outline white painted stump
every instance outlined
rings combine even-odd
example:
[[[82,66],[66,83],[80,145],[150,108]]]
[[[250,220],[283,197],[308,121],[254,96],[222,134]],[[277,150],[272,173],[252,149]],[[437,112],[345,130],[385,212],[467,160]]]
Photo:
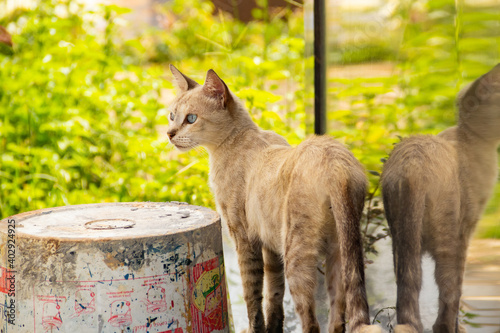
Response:
[[[162,332],[175,333],[198,332],[230,332],[229,311],[223,257],[220,217],[209,209],[177,203],[109,203],[61,207],[41,210],[16,215],[0,221],[0,300],[4,316],[0,316],[0,329],[4,332],[66,332],[70,333],[85,332]]]

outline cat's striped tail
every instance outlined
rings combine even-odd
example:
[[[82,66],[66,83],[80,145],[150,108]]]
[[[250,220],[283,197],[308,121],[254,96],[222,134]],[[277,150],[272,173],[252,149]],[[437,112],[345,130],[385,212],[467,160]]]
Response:
[[[379,326],[370,326],[369,309],[367,301],[365,286],[363,246],[360,230],[360,222],[362,215],[366,190],[366,181],[364,175],[357,180],[351,179],[338,185],[330,195],[332,209],[336,224],[336,229],[339,243],[346,308],[346,315],[350,332],[355,333],[382,332]]]

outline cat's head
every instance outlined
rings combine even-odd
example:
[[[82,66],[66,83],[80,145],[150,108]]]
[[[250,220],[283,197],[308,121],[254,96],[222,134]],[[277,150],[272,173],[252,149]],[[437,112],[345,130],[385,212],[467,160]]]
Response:
[[[459,112],[459,124],[464,128],[473,132],[486,140],[490,140],[496,142],[500,142],[500,63],[488,72],[464,88],[459,94],[457,100],[457,104]]]
[[[238,100],[229,90],[226,85],[212,69],[207,72],[205,83],[201,85],[183,74],[171,64],[170,68],[178,88],[178,94],[170,106],[169,123],[167,133],[171,143],[181,151],[186,151],[200,145],[210,149],[219,146],[237,124]]]

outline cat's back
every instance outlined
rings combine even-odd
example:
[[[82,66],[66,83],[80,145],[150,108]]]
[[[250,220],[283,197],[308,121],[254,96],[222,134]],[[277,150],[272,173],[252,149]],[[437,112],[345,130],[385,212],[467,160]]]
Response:
[[[319,171],[321,165],[327,165],[330,170],[334,169],[348,171],[360,171],[364,173],[364,169],[360,163],[344,144],[328,136],[311,136],[296,147],[289,153],[290,155],[289,159],[291,163],[302,165],[311,165],[312,168],[317,168]]]
[[[284,137],[272,131],[264,130],[266,131],[261,131],[261,136],[265,141],[268,145],[273,146],[273,145],[282,146],[289,146],[289,144]]]
[[[268,187],[274,190],[281,189],[284,194],[290,186],[297,184],[305,191],[307,186],[319,194],[318,188],[322,189],[326,183],[330,183],[339,179],[348,179],[363,188],[367,182],[364,168],[344,144],[327,136],[311,136],[295,147],[290,147],[286,142],[282,142],[279,137],[270,134],[266,141],[273,142],[260,152],[259,157],[254,160],[249,185],[252,190],[260,193],[269,192]]]
[[[303,187],[311,187],[311,191],[318,188],[324,188],[324,184],[329,183],[336,182],[340,179],[348,179],[362,187],[366,184],[366,177],[364,168],[360,163],[344,144],[327,136],[311,136],[297,146],[286,150],[282,150],[276,146],[269,149],[281,150],[280,159],[280,167],[275,171],[279,174],[278,181],[289,185],[293,183],[301,183]]]
[[[385,164],[381,180],[383,188],[388,189],[392,187],[397,187],[403,181],[407,181],[411,184],[431,191],[436,187],[438,188],[444,185],[451,184],[457,181],[458,173],[458,165],[456,149],[456,143],[448,137],[425,135],[417,135],[402,140],[400,143],[397,143],[389,158]]]

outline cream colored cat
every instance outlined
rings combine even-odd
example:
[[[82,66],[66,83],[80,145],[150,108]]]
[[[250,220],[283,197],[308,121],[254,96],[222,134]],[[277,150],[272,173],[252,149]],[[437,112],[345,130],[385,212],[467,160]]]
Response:
[[[205,83],[202,87],[172,66],[171,70],[180,89],[180,93],[172,104],[168,132],[171,143],[181,150],[188,150],[199,145],[206,146],[210,156],[210,183],[216,199],[217,209],[227,224],[236,245],[249,321],[248,332],[283,332],[283,315],[284,277],[286,275],[297,312],[301,319],[303,332],[320,332],[315,313],[314,295],[316,284],[317,261],[320,255],[326,255],[326,270],[328,290],[330,298],[329,332],[344,332],[346,313],[351,332],[379,332],[378,326],[369,326],[369,316],[365,290],[362,244],[359,228],[367,182],[363,167],[343,145],[326,137],[313,137],[292,149],[281,135],[261,130],[252,120],[240,101],[230,92],[225,84],[212,70],[208,71]],[[264,295],[265,313],[262,306],[264,283],[266,291]]]
[[[422,281],[421,256],[426,251],[435,259],[435,279],[439,288],[439,312],[433,328],[433,332],[465,332],[465,328],[457,324],[466,253],[471,235],[492,192],[498,176],[498,156],[497,149],[500,143],[500,65],[497,66],[464,89],[458,97],[458,125],[444,131],[437,136],[414,136],[399,142],[385,164],[381,182],[385,209],[393,240],[394,261],[397,283],[397,325],[394,332],[423,332],[419,311],[419,293]]]

